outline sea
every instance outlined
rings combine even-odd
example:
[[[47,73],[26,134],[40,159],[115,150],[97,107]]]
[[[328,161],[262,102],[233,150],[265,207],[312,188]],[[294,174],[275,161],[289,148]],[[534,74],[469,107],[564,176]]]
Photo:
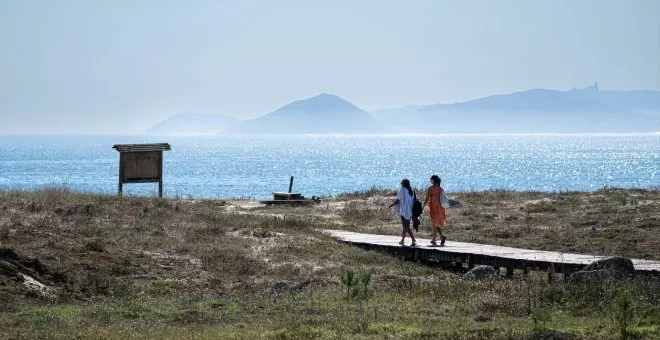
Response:
[[[660,133],[631,135],[430,135],[350,136],[346,135],[255,137],[166,137],[120,136],[0,136],[0,190],[35,190],[45,188],[64,188],[80,192],[117,194],[119,153],[112,148],[113,144],[168,142],[173,150],[164,153],[164,196],[169,197],[239,198],[260,199],[272,197],[272,192],[288,190],[290,176],[294,176],[294,191],[307,196],[334,196],[342,193],[366,190],[374,187],[396,189],[402,178],[408,178],[415,187],[427,187],[430,175],[439,174],[446,191],[477,191],[493,189],[552,192],[571,191],[592,191],[606,187],[637,188],[660,188]],[[124,195],[155,196],[158,191],[157,184],[124,184]]]

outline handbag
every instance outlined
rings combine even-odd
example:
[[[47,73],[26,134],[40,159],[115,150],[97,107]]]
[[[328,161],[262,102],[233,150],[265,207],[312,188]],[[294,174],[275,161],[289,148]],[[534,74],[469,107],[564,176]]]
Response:
[[[414,197],[412,209],[412,215],[413,217],[417,217],[421,216],[423,212],[423,208],[422,204],[418,199],[416,196],[415,192],[414,195]]]

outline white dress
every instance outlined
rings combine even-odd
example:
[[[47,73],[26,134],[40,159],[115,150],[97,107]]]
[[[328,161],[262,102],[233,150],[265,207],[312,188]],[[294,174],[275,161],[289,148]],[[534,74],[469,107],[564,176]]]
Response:
[[[407,220],[410,220],[412,216],[412,209],[414,200],[414,196],[409,194],[408,189],[402,187],[399,192],[397,196],[399,203],[395,207],[395,213],[400,216]]]

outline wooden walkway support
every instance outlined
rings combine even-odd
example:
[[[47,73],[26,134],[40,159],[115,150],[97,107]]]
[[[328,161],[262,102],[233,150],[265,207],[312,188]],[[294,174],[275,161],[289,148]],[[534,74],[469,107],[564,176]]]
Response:
[[[359,246],[366,249],[383,251],[414,260],[423,260],[445,262],[453,262],[458,267],[462,267],[466,263],[468,268],[472,268],[476,265],[490,265],[497,268],[505,267],[507,271],[507,276],[513,276],[513,269],[521,269],[525,274],[529,270],[542,270],[548,272],[548,279],[552,280],[555,273],[561,273],[566,277],[594,261],[605,258],[605,256],[585,255],[507,247],[472,243],[449,241],[442,247],[430,246],[430,239],[417,239],[418,247],[399,246],[400,236],[368,234],[339,230],[323,230],[323,232],[339,240]],[[637,271],[660,271],[660,261],[631,259]],[[408,245],[411,240],[407,239]]]

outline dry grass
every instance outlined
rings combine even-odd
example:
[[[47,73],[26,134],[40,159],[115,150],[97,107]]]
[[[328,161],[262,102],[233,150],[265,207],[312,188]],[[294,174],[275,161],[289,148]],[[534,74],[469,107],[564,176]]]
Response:
[[[612,337],[611,300],[617,289],[624,287],[633,290],[638,315],[631,334],[643,337],[660,336],[660,280],[654,278],[623,282],[603,282],[601,286],[575,287],[559,282],[548,284],[542,280],[542,273],[495,282],[463,282],[456,274],[430,266],[401,261],[385,254],[364,251],[335,241],[314,230],[318,228],[336,228],[395,234],[400,229],[387,207],[394,193],[374,189],[368,193],[353,193],[309,207],[261,207],[250,201],[172,200],[80,194],[58,189],[33,192],[0,191],[0,259],[12,257],[27,272],[49,287],[47,292],[41,292],[0,271],[0,338],[182,338],[387,338],[522,338],[540,331],[529,316],[540,310],[550,319],[544,328],[594,338]],[[591,193],[542,193],[493,191],[455,194],[465,207],[451,211],[447,232],[452,239],[544,249],[659,259],[660,191],[607,189]],[[373,295],[362,305],[347,301],[339,277],[346,266],[374,270]],[[285,280],[295,282],[299,288],[289,293],[273,292],[276,283]]]
[[[497,190],[474,192],[449,193],[449,197],[461,200],[463,208],[450,210],[446,234],[454,240],[545,250],[602,255],[617,255],[635,258],[660,260],[660,235],[657,231],[660,224],[660,190],[630,189],[616,189],[610,188],[589,193],[577,192],[543,193],[537,192],[516,192]],[[384,190],[371,189],[367,194],[352,193],[313,207],[288,208],[280,207],[256,208],[253,212],[313,218],[341,225],[345,229],[371,233],[400,234],[400,224],[387,207],[394,199],[395,193]],[[422,215],[422,237],[429,237],[430,233],[428,216]]]

